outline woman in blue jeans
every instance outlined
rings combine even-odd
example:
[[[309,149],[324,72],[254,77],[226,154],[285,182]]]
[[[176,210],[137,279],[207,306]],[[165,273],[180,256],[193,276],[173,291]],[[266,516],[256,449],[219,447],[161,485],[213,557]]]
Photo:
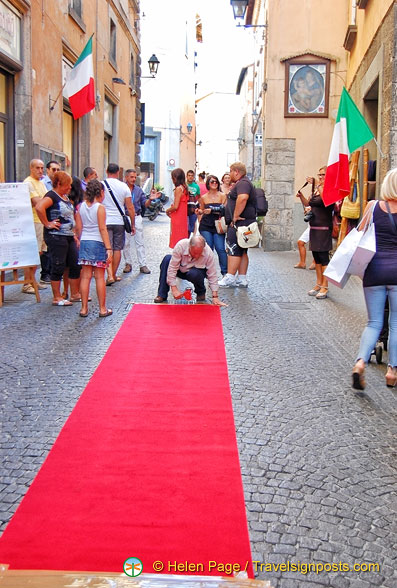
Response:
[[[200,198],[200,208],[197,212],[199,219],[199,231],[213,251],[214,247],[218,255],[220,268],[223,276],[227,273],[227,256],[225,248],[225,234],[219,234],[216,229],[215,225],[215,221],[224,216],[225,212],[224,206],[227,198],[225,194],[220,191],[220,183],[218,178],[213,175],[209,175],[206,182],[207,193]]]
[[[397,167],[388,172],[381,187],[381,201],[375,203],[371,202],[367,205],[366,211],[374,206],[373,215],[376,237],[376,253],[366,269],[363,280],[364,293],[368,316],[368,323],[362,335],[357,360],[352,373],[352,387],[361,391],[365,388],[364,371],[367,363],[378,339],[383,325],[386,296],[389,300],[389,318],[388,367],[385,378],[387,386],[393,387],[397,385]]]

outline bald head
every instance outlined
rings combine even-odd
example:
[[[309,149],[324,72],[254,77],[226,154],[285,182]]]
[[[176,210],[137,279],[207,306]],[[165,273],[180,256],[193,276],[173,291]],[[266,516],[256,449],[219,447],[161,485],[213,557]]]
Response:
[[[189,251],[191,256],[196,259],[201,256],[202,252],[205,247],[206,243],[205,238],[200,235],[195,235],[190,238],[189,243]]]
[[[38,159],[32,159],[30,163],[30,176],[37,180],[40,180],[44,173],[44,164],[42,160]]]

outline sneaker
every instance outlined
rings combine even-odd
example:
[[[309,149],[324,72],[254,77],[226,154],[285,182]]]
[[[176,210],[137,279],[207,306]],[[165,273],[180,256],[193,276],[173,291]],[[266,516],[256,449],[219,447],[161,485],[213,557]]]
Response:
[[[237,284],[234,276],[230,274],[226,274],[222,279],[218,281],[218,285],[222,287],[235,287]]]
[[[35,290],[31,284],[24,284],[21,290],[22,293],[35,294]]]
[[[39,291],[40,290],[42,290],[47,289],[48,285],[40,284],[42,283],[37,283]]]
[[[140,273],[148,274],[152,273],[151,272],[147,266],[141,266],[140,269]]]
[[[248,286],[248,282],[246,276],[239,276],[236,281],[236,286],[239,287],[247,288]]]
[[[123,273],[129,273],[132,271],[132,267],[131,264],[127,263],[126,264],[123,270]]]
[[[41,277],[40,282],[42,284],[50,284],[51,282],[50,276],[49,275],[45,275]]]

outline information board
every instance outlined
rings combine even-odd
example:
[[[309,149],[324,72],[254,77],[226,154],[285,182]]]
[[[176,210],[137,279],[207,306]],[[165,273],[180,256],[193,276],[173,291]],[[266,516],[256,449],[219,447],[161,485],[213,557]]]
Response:
[[[40,261],[35,231],[29,192],[28,185],[23,183],[0,183],[0,270],[10,269],[27,266],[33,266],[40,265]]]

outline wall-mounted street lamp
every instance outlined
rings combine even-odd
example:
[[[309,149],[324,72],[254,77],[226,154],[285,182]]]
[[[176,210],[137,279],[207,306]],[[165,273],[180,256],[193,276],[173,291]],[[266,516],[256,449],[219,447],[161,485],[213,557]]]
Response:
[[[190,137],[189,135],[191,135],[193,128],[193,126],[191,122],[188,122],[186,126],[187,133],[184,133],[182,130],[182,124],[180,127],[180,136],[181,134],[180,142],[182,142],[183,138],[183,137],[187,137],[189,140],[193,141]]]
[[[150,76],[141,76],[141,80],[143,78],[154,78],[156,75],[158,71],[159,61],[155,54],[153,54],[148,61]]]
[[[233,9],[233,15],[235,20],[239,19],[244,20],[249,2],[249,0],[230,0],[230,3]],[[251,28],[264,28],[268,25],[250,25],[238,23],[236,26],[238,27]]]

